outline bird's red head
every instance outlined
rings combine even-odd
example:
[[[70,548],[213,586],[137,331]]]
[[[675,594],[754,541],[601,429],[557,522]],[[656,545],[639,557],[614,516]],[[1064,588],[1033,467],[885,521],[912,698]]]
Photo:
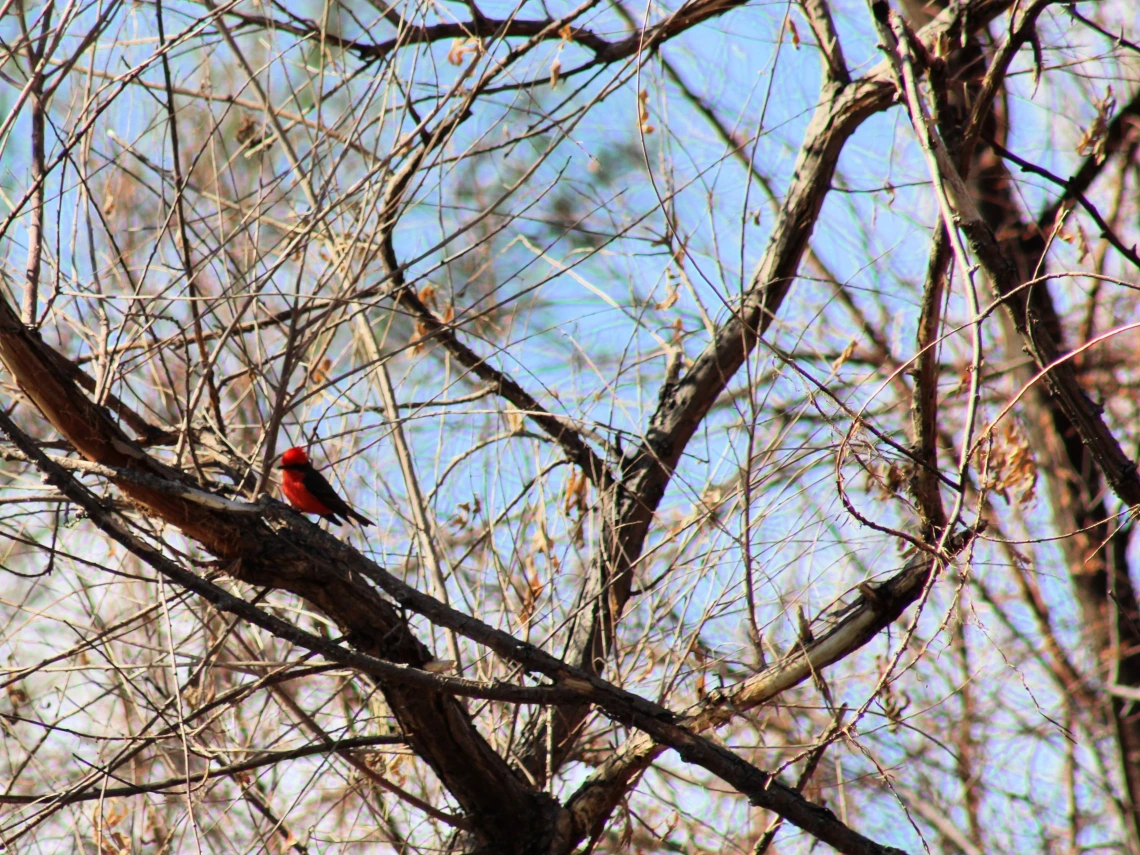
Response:
[[[309,458],[303,447],[293,447],[284,452],[281,461],[280,467],[290,466],[305,465],[309,463]]]

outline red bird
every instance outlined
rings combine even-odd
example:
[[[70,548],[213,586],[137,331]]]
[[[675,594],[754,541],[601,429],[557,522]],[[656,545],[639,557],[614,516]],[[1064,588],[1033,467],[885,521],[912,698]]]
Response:
[[[305,450],[300,447],[294,447],[284,452],[279,468],[283,471],[282,483],[284,495],[293,507],[305,513],[316,514],[338,525],[342,522],[337,515],[365,526],[374,525],[372,521],[352,509],[335,491],[326,478],[313,467]]]

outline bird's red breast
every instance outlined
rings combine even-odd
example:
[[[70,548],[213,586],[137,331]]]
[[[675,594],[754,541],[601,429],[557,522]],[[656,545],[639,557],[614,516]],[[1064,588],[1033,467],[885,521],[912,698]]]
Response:
[[[282,472],[282,489],[285,496],[292,506],[304,512],[327,516],[335,512],[323,503],[306,485],[306,472],[287,469]]]

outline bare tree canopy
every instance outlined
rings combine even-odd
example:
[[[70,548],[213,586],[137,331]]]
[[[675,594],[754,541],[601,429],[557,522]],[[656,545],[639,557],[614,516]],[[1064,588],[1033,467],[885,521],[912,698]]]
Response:
[[[1131,1],[982,0],[761,3],[679,0],[664,4],[201,0],[0,0],[0,713],[0,849],[52,853],[791,853],[1123,853],[1140,855],[1140,547],[1133,544],[1140,443],[1140,19]]]

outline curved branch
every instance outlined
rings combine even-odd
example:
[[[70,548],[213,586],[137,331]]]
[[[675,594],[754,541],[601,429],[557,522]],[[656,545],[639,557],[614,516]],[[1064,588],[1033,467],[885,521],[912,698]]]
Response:
[[[262,521],[215,511],[169,493],[120,479],[115,484],[136,503],[171,524],[225,562],[225,570],[245,583],[281,588],[301,596],[333,620],[360,653],[354,653],[282,622],[175,564],[107,518],[106,532],[185,587],[213,601],[218,607],[337,660],[369,672],[384,660],[410,673],[436,658],[409,630],[403,617],[364,583],[351,566],[363,557],[349,548],[331,554],[327,542],[333,537],[306,538],[296,530],[279,534]],[[391,671],[379,685],[410,746],[431,767],[471,819],[477,837],[505,852],[516,852],[548,835],[555,823],[549,815],[558,808],[546,794],[534,791],[483,738],[458,700],[431,687],[433,675],[413,676],[418,688]],[[185,482],[185,477],[152,459],[128,438],[103,409],[89,400],[45,353],[52,349],[26,330],[5,299],[0,294],[0,359],[24,392],[47,419],[88,461]],[[58,487],[98,517],[101,511],[98,501],[29,442],[19,446],[43,471],[54,472]]]
[[[579,613],[567,632],[567,660],[589,671],[604,668],[614,622],[624,609],[632,590],[631,568],[641,554],[651,523],[677,464],[694,434],[778,313],[794,281],[845,143],[869,115],[892,106],[895,92],[888,62],[884,60],[858,81],[845,85],[835,80],[827,82],[800,149],[789,186],[761,262],[739,306],[679,380],[664,384],[641,446],[627,459],[617,498],[603,538],[603,553],[579,596]],[[1012,0],[974,0],[943,13],[921,30],[920,37],[927,46],[960,38],[964,27],[976,32],[1012,5]],[[535,724],[520,755],[535,775],[546,744],[556,745],[555,766],[569,751],[568,739],[586,714],[586,708],[560,709],[552,741],[545,733],[545,724]]]
[[[778,661],[739,684],[710,692],[706,698],[685,712],[679,723],[697,734],[717,728],[738,715],[770,701],[791,688],[817,676],[825,668],[840,661],[868,643],[894,622],[923,593],[933,573],[941,569],[941,563],[922,553],[907,563],[896,575],[879,585],[861,585],[861,595],[849,606],[824,617],[833,624],[810,643],[796,645]],[[665,749],[643,734],[636,734],[600,765],[566,802],[573,824],[573,846],[598,832],[625,795],[629,786]],[[962,552],[985,526],[953,535],[946,545],[947,560]]]
[[[230,10],[228,16],[238,19],[240,27],[255,27],[286,32],[301,38],[312,38],[350,52],[365,60],[381,59],[401,47],[470,38],[486,39],[533,38],[574,42],[592,52],[595,56],[585,67],[609,64],[627,59],[640,52],[650,52],[666,41],[716,16],[745,5],[746,0],[691,0],[663,20],[638,30],[621,39],[610,41],[585,28],[567,25],[565,29],[559,26],[559,19],[496,19],[480,15],[468,21],[415,25],[393,15],[389,22],[399,30],[399,36],[377,43],[342,38],[321,28],[316,22],[299,19],[291,23]]]
[[[359,571],[383,584],[401,603],[414,603],[438,621],[556,680],[556,687],[533,689],[509,686],[486,696],[529,702],[557,701],[580,695],[597,704],[612,718],[641,729],[654,740],[675,749],[686,761],[702,766],[735,787],[753,803],[773,811],[814,836],[851,855],[893,855],[900,851],[876,843],[849,828],[828,809],[808,802],[801,794],[727,750],[674,723],[675,716],[663,707],[618,688],[590,674],[570,667],[529,644],[488,626],[410,588],[318,528],[314,543],[323,542],[332,561],[323,571],[351,575],[342,565],[356,563]],[[443,678],[353,652],[294,627],[180,567],[124,529],[83,486],[36,447],[5,413],[0,411],[0,428],[47,476],[47,480],[84,508],[105,533],[172,580],[205,598],[220,611],[229,612],[284,639],[380,678],[386,695],[411,744],[420,752],[446,741],[444,734],[430,733],[430,741],[408,728],[416,725],[394,705],[401,700],[405,709],[413,704],[391,683],[430,690],[433,702],[459,710],[453,699],[442,694],[440,688],[463,695],[467,679]],[[558,808],[545,794],[532,792],[539,804],[547,799],[547,809],[530,818],[532,823],[503,813],[502,793],[492,793],[494,816],[469,815],[471,824],[487,835],[509,840],[502,822],[527,831],[528,836],[503,851],[531,851],[535,840],[547,840],[566,823],[551,822],[547,815]],[[456,786],[482,776],[458,781],[454,776],[445,780],[460,799],[471,794]],[[290,530],[293,541],[306,538],[303,528]],[[0,356],[4,356],[4,336],[0,334]],[[501,764],[500,757],[487,747],[489,753]],[[136,492],[143,488],[124,482]],[[8,307],[0,299],[0,311]]]

